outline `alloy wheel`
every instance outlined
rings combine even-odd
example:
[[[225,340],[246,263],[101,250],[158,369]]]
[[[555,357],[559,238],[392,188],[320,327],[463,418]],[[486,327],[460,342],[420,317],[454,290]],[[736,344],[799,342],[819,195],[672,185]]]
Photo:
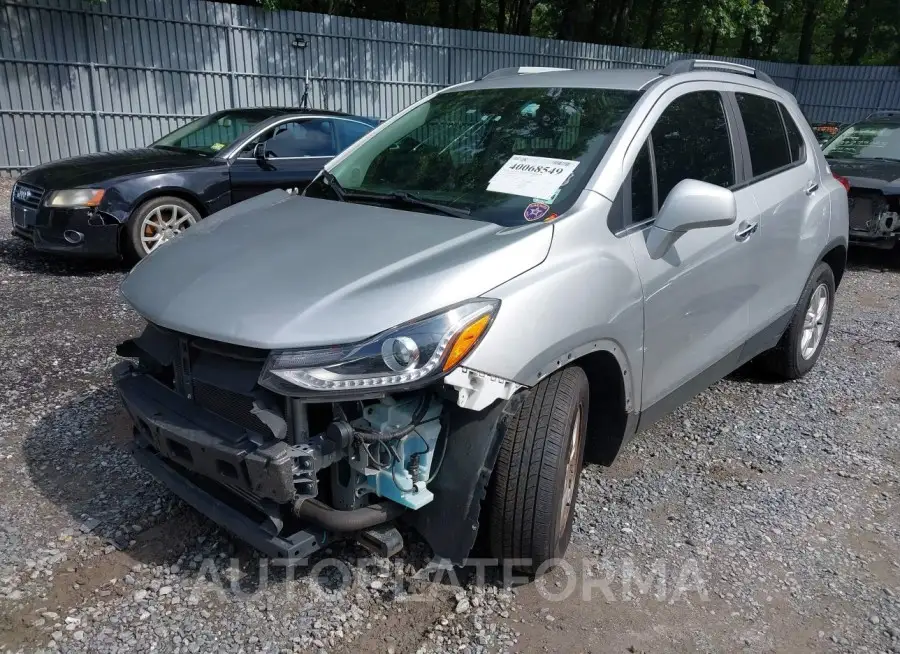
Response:
[[[140,228],[141,245],[146,255],[160,245],[171,240],[196,222],[194,215],[184,208],[173,204],[158,206],[147,214],[142,221]]]
[[[829,300],[828,287],[824,284],[820,284],[812,294],[805,314],[800,345],[801,355],[805,361],[812,358],[820,346],[825,329],[828,315],[828,304]]]

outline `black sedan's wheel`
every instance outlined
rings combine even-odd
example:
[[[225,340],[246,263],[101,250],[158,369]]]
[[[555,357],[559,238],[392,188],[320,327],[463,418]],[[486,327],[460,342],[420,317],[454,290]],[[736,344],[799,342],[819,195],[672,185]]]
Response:
[[[587,377],[580,367],[568,367],[546,378],[530,391],[508,429],[502,442],[488,497],[488,514],[489,546],[493,557],[503,560],[515,560],[516,566],[535,573],[545,561],[563,557],[570,540],[584,451],[589,398]]]
[[[138,207],[128,221],[125,236],[125,254],[135,261],[141,259],[158,247],[169,241],[200,220],[200,214],[194,206],[182,199],[170,196],[162,196],[148,200]]]

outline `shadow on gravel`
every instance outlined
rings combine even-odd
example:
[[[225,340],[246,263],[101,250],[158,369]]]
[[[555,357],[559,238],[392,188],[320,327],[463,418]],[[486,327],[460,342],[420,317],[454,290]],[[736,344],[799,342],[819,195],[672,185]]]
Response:
[[[28,473],[34,484],[48,500],[69,514],[80,528],[61,537],[78,539],[97,550],[105,550],[110,561],[90,563],[99,584],[115,576],[121,577],[134,562],[149,566],[177,566],[190,577],[202,577],[230,596],[251,596],[269,586],[290,580],[311,582],[318,587],[335,590],[346,584],[348,575],[360,575],[360,566],[370,567],[374,560],[366,550],[352,542],[336,542],[291,571],[266,561],[258,552],[219,528],[174,495],[140,468],[126,449],[131,439],[131,422],[113,389],[108,385],[56,408],[40,419],[22,444]],[[388,579],[402,579],[400,586],[408,585],[410,576],[425,566],[431,551],[415,533],[404,529],[406,549],[389,564],[402,570],[393,570]],[[370,569],[365,576],[374,579],[378,575]],[[80,584],[90,587],[90,580],[83,579]]]
[[[884,250],[875,248],[855,246],[851,245],[848,251],[848,268],[856,270],[867,270],[881,272],[891,272],[900,273],[900,245],[891,250]]]
[[[124,262],[114,259],[93,259],[56,256],[34,251],[21,239],[15,237],[0,241],[0,264],[5,264],[21,272],[58,276],[81,277],[89,277],[103,275],[113,272],[124,272],[129,268]]]

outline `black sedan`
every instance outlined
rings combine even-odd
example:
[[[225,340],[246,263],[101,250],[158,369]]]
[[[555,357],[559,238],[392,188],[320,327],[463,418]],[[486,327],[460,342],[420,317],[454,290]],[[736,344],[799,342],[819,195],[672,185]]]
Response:
[[[334,112],[288,108],[255,108],[222,111],[197,119],[145,148],[81,156],[50,163],[30,169],[17,180],[10,199],[14,233],[30,242],[36,250],[58,253],[139,259],[207,215],[240,201],[278,187],[295,193],[303,189],[331,158],[377,126],[378,120]]]

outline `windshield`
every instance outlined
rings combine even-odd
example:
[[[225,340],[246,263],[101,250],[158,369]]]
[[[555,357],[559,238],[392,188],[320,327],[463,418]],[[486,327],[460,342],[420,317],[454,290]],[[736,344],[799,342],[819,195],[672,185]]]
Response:
[[[842,159],[884,159],[900,161],[900,125],[890,125],[875,123],[859,123],[851,126],[834,137],[823,149],[825,156]]]
[[[344,200],[373,202],[374,194],[404,194],[466,212],[471,218],[507,225],[551,219],[572,205],[637,98],[638,91],[580,88],[505,88],[441,93],[386,127],[329,170],[345,192]],[[305,192],[310,196],[339,199],[320,176]],[[407,203],[399,207],[422,212],[423,206]]]
[[[258,123],[280,113],[275,111],[257,110],[238,110],[234,111],[218,113],[203,117],[187,124],[155,142],[150,146],[187,150],[207,154],[214,154],[250,131]]]

